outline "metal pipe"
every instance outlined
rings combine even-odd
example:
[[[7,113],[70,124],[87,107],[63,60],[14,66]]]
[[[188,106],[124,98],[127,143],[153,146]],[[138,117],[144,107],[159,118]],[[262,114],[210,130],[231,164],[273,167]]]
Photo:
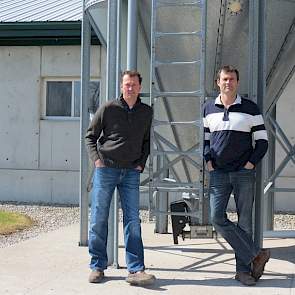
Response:
[[[116,35],[117,41],[116,61],[116,97],[119,97],[120,93],[120,89],[121,69],[121,33],[122,13],[122,0],[117,0],[117,37]]]
[[[168,217],[167,215],[159,214],[161,215],[157,215],[155,228],[155,232],[161,234],[168,233]],[[163,191],[158,194],[157,193],[156,203],[156,207],[159,211],[163,211],[167,212],[168,210],[168,201],[169,197],[168,196],[168,192],[163,192]],[[169,177],[169,171],[167,168],[167,161],[165,158],[161,157],[157,157],[157,170],[166,167],[159,177],[162,178]]]
[[[84,136],[89,123],[88,103],[89,93],[90,69],[90,53],[91,31],[90,23],[86,14],[85,9],[85,1],[83,1],[82,35],[81,46],[81,90],[80,113],[80,185],[79,192],[80,214],[80,233],[79,246],[88,246],[88,211],[89,205],[87,187],[88,164],[88,158],[84,140]]]
[[[269,182],[273,182],[280,174],[283,169],[284,169],[287,164],[291,159],[293,155],[291,154],[287,154],[286,156],[281,163],[277,168],[274,173],[275,174],[271,175],[269,179],[267,179],[268,184]]]
[[[273,230],[274,222],[274,199],[275,195],[273,191],[269,191],[266,196],[265,200],[264,217],[264,230]],[[275,158],[276,144],[275,137],[272,133],[269,136],[269,145],[267,157],[267,178],[275,172]],[[276,107],[274,107],[269,115],[273,120],[276,120]]]
[[[138,28],[138,7],[137,0],[128,0],[128,14],[127,35],[127,70],[136,70],[137,68],[137,50]]]
[[[116,97],[119,97],[120,93],[120,83],[121,61],[121,41],[120,43],[121,37],[121,0],[117,0],[117,34],[116,39],[117,37],[116,44],[117,42],[116,51]],[[114,256],[113,267],[118,268],[119,268],[118,257],[118,225],[119,221],[118,214],[119,206],[118,191],[119,190],[115,189],[114,196],[114,251]]]
[[[151,7],[151,36],[150,43],[151,41],[150,52],[150,62],[151,60],[150,69],[150,106],[154,108],[154,92],[155,70],[153,66],[152,67],[152,62],[155,58],[155,52],[154,35],[153,37],[155,26],[156,26],[155,15],[154,16],[155,10],[155,0],[152,0]],[[150,144],[149,167],[149,183],[148,181],[149,187],[149,220],[152,220],[152,216],[153,200],[154,172],[154,154],[153,152],[154,148],[155,134],[154,129],[152,124],[150,132]],[[145,39],[147,44],[148,43],[148,39],[145,31],[143,29],[144,35],[144,41]]]
[[[206,52],[207,34],[206,30],[207,26],[207,1],[204,0],[202,3],[203,7],[202,18],[202,32],[203,36],[202,41],[202,52],[201,75],[200,79],[201,91],[203,94],[201,100],[199,118],[201,122],[203,114],[202,113],[202,105],[204,104],[206,96]],[[200,213],[199,224],[209,224],[209,198],[205,198],[204,186],[205,178],[205,162],[202,156],[202,166],[199,170],[200,185],[199,196],[199,207]],[[204,142],[203,140],[204,136],[204,132],[203,128],[200,128],[199,148],[202,152],[204,147]]]
[[[257,102],[257,88],[258,70],[257,66],[258,62],[258,24],[259,4],[253,0],[249,0],[249,33],[248,31],[249,38],[249,56],[248,79],[248,92],[250,100]]]
[[[267,117],[268,121],[267,122],[269,126],[268,125],[268,130],[269,130],[271,134],[276,140],[280,145],[287,155],[288,154],[292,151],[293,147],[291,146],[289,147],[288,142],[290,141],[285,142],[281,139],[277,133],[278,133],[281,135],[284,133],[281,133],[279,125],[275,122],[277,121],[271,118],[273,117],[269,116]],[[291,160],[295,165],[295,159],[291,158]],[[287,144],[288,146],[286,146]]]
[[[294,146],[292,146],[292,145],[284,132],[281,128],[277,121],[270,117],[269,116],[269,120],[271,123],[275,128],[275,132],[274,136],[278,141],[286,153],[286,154],[290,156],[290,160],[295,164],[295,158],[293,158],[294,154]],[[280,135],[281,137],[281,139],[277,136]],[[276,134],[277,132],[278,134],[278,135]]]
[[[249,36],[253,35],[253,42],[251,56],[252,57],[250,61],[255,74],[249,82],[250,86],[252,86],[252,90],[251,97],[256,95],[257,104],[261,112],[264,113],[264,103],[266,88],[266,45],[265,23],[266,15],[266,9],[265,0],[257,1],[250,1],[249,11],[250,21],[252,18],[252,30],[249,31]],[[263,214],[264,210],[263,193],[264,186],[263,181],[265,177],[265,171],[266,159],[263,159],[256,169],[256,186],[255,209],[255,220],[254,241],[256,245],[262,247],[263,237]],[[250,43],[252,43],[250,38]]]
[[[115,98],[117,89],[116,84],[117,76],[116,72],[117,38],[117,32],[116,34],[117,26],[117,1],[108,1],[108,15],[107,38],[107,60],[106,75],[107,79],[106,88],[106,99],[107,101]],[[108,224],[108,239],[107,243],[108,263],[110,265],[114,263],[114,243],[115,245],[114,236],[118,225],[114,224],[115,214],[118,214],[115,211],[115,202],[114,197],[111,203]]]

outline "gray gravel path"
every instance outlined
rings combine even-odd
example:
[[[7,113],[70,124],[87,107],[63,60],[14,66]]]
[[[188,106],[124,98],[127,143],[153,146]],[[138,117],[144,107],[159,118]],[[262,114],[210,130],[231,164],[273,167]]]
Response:
[[[28,215],[35,221],[35,225],[29,229],[23,230],[7,236],[0,235],[0,248],[6,247],[24,240],[35,237],[42,233],[58,229],[58,228],[74,224],[79,222],[80,215],[78,206],[67,206],[53,205],[33,204],[5,203],[0,203],[0,210],[3,210],[22,213]],[[295,230],[295,213],[277,213],[274,218],[275,230]],[[149,219],[148,210],[140,210],[141,221],[145,224]],[[229,219],[236,220],[236,213],[229,213]],[[122,214],[120,209],[119,218],[122,221]]]

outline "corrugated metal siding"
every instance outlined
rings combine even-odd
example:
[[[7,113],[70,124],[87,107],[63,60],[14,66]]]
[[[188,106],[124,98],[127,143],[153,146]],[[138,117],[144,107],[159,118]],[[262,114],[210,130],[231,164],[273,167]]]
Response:
[[[35,22],[58,21],[78,21],[82,19],[82,0],[0,0],[0,22]]]

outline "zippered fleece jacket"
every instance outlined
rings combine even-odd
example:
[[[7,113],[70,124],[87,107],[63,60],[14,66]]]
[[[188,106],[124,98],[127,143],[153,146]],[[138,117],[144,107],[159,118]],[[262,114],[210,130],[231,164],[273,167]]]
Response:
[[[119,168],[135,168],[139,165],[144,169],[150,150],[150,130],[152,119],[152,108],[141,102],[139,96],[136,103],[131,110],[121,95],[119,99],[113,100],[106,103],[99,108],[95,114],[87,130],[85,140],[90,159],[94,162],[100,158],[106,167]]]
[[[215,100],[209,100],[205,103],[203,116],[204,132],[204,157],[207,163],[210,159],[214,169],[222,170],[228,172],[236,171],[242,169],[248,161],[255,165],[262,159],[266,152],[268,147],[268,138],[263,119],[258,107],[254,102],[237,95],[235,102],[227,108],[224,107],[219,96]]]

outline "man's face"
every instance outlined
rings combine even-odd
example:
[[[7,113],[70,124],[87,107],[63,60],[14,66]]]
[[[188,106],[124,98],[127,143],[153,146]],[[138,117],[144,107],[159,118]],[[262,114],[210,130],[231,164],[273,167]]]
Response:
[[[123,98],[127,100],[131,100],[136,101],[139,94],[141,90],[141,86],[139,82],[139,80],[137,76],[131,77],[128,75],[124,75],[122,80],[121,87],[121,91],[123,95]]]
[[[235,72],[229,72],[221,71],[220,76],[221,77],[217,80],[217,84],[220,90],[220,93],[223,94],[227,94],[236,95],[238,87],[238,82],[237,77]]]

